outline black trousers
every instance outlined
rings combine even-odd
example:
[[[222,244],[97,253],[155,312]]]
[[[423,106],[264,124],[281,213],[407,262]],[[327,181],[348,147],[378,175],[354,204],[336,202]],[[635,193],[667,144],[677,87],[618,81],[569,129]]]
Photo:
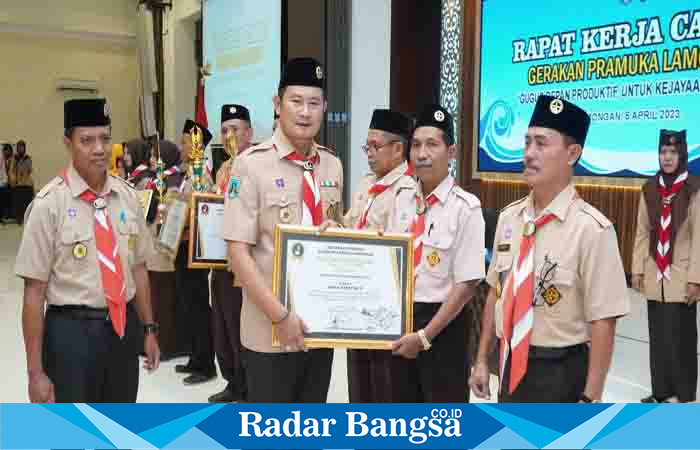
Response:
[[[215,353],[222,376],[228,381],[229,387],[234,393],[244,395],[247,391],[246,378],[242,360],[242,347],[240,339],[240,321],[242,302],[242,288],[233,286],[234,278],[232,273],[226,270],[213,270],[211,283],[212,287],[213,329]]]
[[[185,329],[186,325],[184,310],[177,308],[176,272],[163,272],[149,271],[149,276],[151,292],[151,302],[155,321],[159,323],[160,327],[158,339],[161,352],[161,360],[165,360],[190,353],[186,343]]]
[[[587,377],[589,354],[588,347],[586,344],[569,347],[565,350],[545,347],[530,347],[527,372],[522,381],[511,395],[508,391],[510,360],[506,363],[504,379],[502,384],[503,388],[499,395],[499,402],[504,403],[574,403],[579,401],[581,395],[584,391]]]
[[[333,349],[316,349],[305,352],[279,353],[260,353],[245,349],[243,354],[246,373],[248,392],[248,402],[253,403],[326,403],[331,375],[333,355]]]
[[[698,365],[697,344],[698,340],[697,321],[697,304],[690,306],[684,303],[662,303],[654,301],[648,301],[648,315],[650,346],[650,365],[652,385],[652,393],[658,400],[662,401],[675,395],[681,403],[695,401],[698,381]]]
[[[24,219],[24,215],[27,208],[33,199],[34,195],[34,188],[30,186],[17,186],[12,189],[12,201],[13,215],[17,222],[17,223],[22,224]]]
[[[347,362],[349,398],[349,403],[384,403],[391,402],[392,364],[392,356],[391,351],[377,350],[347,350]]]
[[[13,218],[12,201],[12,191],[8,184],[8,186],[0,187],[0,220],[10,219]]]
[[[114,332],[111,321],[100,318],[86,318],[79,315],[80,311],[72,311],[67,308],[48,307],[45,319],[45,324],[43,360],[45,371],[54,384],[56,402],[79,403],[132,403],[136,401],[138,392],[139,370],[138,352],[143,346],[143,334],[142,325],[130,303],[127,309],[127,322],[125,338],[121,339]]]
[[[188,241],[182,241],[176,259],[176,287],[179,300],[187,320],[185,333],[187,341],[191,342],[191,352],[189,364],[195,372],[207,374],[215,373],[213,342],[211,330],[211,309],[209,305],[209,293],[208,270],[187,268],[188,250]]]
[[[397,356],[392,356],[392,401],[404,403],[462,403],[466,401],[467,371],[466,324],[466,312],[464,308],[433,341],[431,350],[419,352],[417,359],[407,359]],[[425,327],[439,309],[442,304],[424,303],[414,303],[414,331]]]

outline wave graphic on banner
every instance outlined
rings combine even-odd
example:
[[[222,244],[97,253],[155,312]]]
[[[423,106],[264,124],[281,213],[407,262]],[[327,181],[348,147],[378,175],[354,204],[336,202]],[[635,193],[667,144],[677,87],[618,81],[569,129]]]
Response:
[[[527,122],[521,121],[512,106],[503,100],[497,100],[487,110],[481,119],[479,125],[481,139],[479,143],[478,156],[478,170],[484,172],[502,172],[519,173],[523,171],[524,136],[527,130]],[[575,175],[582,176],[637,177],[646,177],[654,175],[659,169],[657,160],[648,156],[656,154],[656,149],[648,149],[631,152],[623,152],[607,149],[586,147],[575,171]],[[689,145],[689,169],[692,174],[700,174],[700,144]]]

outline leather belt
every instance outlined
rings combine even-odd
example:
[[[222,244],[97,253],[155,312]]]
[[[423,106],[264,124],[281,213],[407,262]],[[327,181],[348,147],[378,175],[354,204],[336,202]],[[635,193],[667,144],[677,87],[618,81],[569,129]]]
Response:
[[[563,359],[571,355],[585,353],[589,350],[588,344],[584,343],[563,347],[552,347],[530,346],[528,355],[529,359],[539,359],[550,360]]]

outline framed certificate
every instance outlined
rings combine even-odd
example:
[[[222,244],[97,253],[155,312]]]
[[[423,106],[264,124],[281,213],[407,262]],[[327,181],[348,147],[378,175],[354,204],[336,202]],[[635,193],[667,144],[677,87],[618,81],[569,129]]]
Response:
[[[319,235],[315,228],[283,225],[278,225],[275,237],[275,253],[273,271],[273,291],[281,303],[300,317],[309,328],[304,341],[309,348],[324,348],[343,347],[359,349],[391,349],[391,342],[412,331],[413,315],[413,237],[409,234],[379,234],[341,229],[330,229]],[[280,344],[273,328],[273,345]]]
[[[181,236],[188,218],[187,214],[188,206],[187,202],[177,195],[173,195],[169,192],[166,196],[167,213],[163,224],[158,235],[157,245],[169,252],[172,256],[176,255],[179,247]]]
[[[153,195],[153,190],[149,189],[145,190],[138,190],[137,193],[139,200],[144,212],[144,219],[147,218],[151,203]]]
[[[193,193],[190,202],[189,252],[188,263],[188,268],[210,268],[227,269],[227,243],[219,235],[224,216],[224,196],[208,193]]]

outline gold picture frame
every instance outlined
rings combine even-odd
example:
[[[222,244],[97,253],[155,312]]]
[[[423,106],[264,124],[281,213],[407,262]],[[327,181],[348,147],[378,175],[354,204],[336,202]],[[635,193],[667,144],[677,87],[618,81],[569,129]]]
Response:
[[[338,348],[390,350],[392,342],[413,330],[414,239],[411,234],[379,233],[335,228],[319,233],[316,228],[291,225],[278,225],[275,234],[275,247],[273,267],[273,293],[284,306],[300,315],[310,329],[305,338],[305,345],[310,348]],[[281,346],[273,324],[273,346]],[[304,278],[302,284],[293,279],[302,274]],[[378,299],[371,295],[381,292]],[[320,268],[315,274],[311,267]],[[309,311],[314,319],[310,320]]]
[[[137,190],[137,195],[139,199],[141,205],[144,212],[144,219],[146,219],[148,215],[150,208],[152,200],[153,194],[153,189],[147,189],[145,190]]]
[[[188,256],[188,267],[194,269],[224,269],[228,268],[226,253],[226,242],[218,237],[219,224],[223,218],[224,195],[210,193],[193,193],[190,200],[190,218]],[[200,234],[201,224],[211,231],[205,237]],[[208,249],[212,250],[214,255],[204,255]],[[205,218],[213,220],[205,225]],[[218,247],[224,245],[223,249]]]

